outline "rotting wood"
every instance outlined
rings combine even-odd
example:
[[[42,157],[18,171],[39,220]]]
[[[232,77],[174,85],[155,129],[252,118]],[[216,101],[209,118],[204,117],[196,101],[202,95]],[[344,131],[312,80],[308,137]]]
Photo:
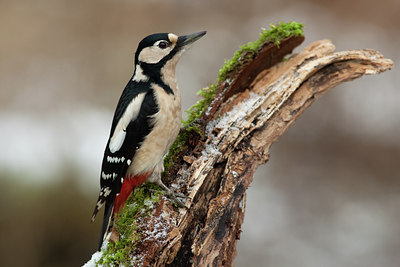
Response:
[[[156,209],[163,219],[165,235],[159,238],[154,237],[140,249],[143,266],[232,266],[244,216],[246,191],[258,166],[268,161],[270,147],[303,112],[315,100],[330,89],[343,82],[352,80],[367,74],[377,74],[390,69],[393,65],[392,61],[384,58],[379,52],[372,50],[354,50],[334,53],[335,46],[328,40],[321,40],[308,46],[285,61],[262,68],[251,66],[252,62],[246,65],[258,70],[256,76],[246,80],[240,73],[247,73],[243,68],[224,89],[219,91],[220,102],[211,108],[207,118],[206,139],[195,148],[198,153],[185,152],[185,161],[181,161],[181,165],[173,183],[187,193],[186,209],[174,209],[170,202],[163,197]],[[154,216],[150,216],[142,225],[154,226]],[[242,77],[240,82],[234,78]]]

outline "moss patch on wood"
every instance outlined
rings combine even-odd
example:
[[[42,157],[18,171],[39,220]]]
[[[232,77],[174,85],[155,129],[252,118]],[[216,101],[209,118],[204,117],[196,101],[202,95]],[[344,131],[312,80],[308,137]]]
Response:
[[[260,34],[259,39],[253,42],[249,42],[246,44],[241,46],[239,50],[237,50],[232,58],[228,60],[226,60],[224,65],[219,71],[218,81],[221,82],[227,79],[229,74],[238,67],[242,63],[249,58],[254,56],[258,53],[260,48],[266,43],[273,43],[279,47],[280,41],[291,36],[304,36],[303,29],[303,24],[295,22],[291,22],[287,23],[280,22],[278,25],[270,24],[270,30],[264,29]]]
[[[97,263],[98,265],[115,266],[123,265],[128,266],[135,265],[130,256],[135,254],[136,244],[141,241],[142,231],[138,218],[143,218],[143,216],[149,216],[154,207],[160,200],[160,195],[164,195],[164,192],[158,185],[146,183],[136,188],[126,202],[124,207],[118,215],[117,213],[114,224],[120,237],[120,239],[114,243],[109,242],[106,249],[104,250],[101,258]]]

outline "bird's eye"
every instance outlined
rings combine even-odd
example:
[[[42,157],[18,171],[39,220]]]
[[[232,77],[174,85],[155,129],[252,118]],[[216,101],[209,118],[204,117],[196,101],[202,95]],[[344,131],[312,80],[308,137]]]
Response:
[[[158,48],[164,49],[168,47],[169,46],[168,42],[164,41],[160,41],[162,42],[159,42],[158,46],[160,47]]]

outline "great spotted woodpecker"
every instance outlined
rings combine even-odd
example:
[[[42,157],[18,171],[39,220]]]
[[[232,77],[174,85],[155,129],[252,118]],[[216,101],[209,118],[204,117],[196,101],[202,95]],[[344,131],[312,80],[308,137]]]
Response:
[[[161,174],[163,170],[163,158],[176,138],[181,127],[181,99],[175,76],[175,67],[182,54],[189,45],[207,33],[203,31],[181,37],[171,33],[161,33],[148,36],[140,42],[135,54],[135,68],[134,73],[125,88],[119,100],[113,119],[109,138],[104,153],[100,178],[101,187],[97,203],[92,216],[92,223],[100,208],[105,204],[104,216],[99,245],[99,251],[114,216],[122,207],[134,188],[146,181],[158,184],[170,193],[173,192],[161,182]]]

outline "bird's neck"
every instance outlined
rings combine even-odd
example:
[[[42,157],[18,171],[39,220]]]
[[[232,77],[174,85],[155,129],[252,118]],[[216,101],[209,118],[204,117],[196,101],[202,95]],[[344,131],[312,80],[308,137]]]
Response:
[[[179,93],[175,73],[175,68],[178,60],[171,59],[162,65],[156,64],[145,64],[147,63],[136,64],[135,69],[134,75],[132,80],[138,82],[145,82],[154,83],[160,86],[165,89],[167,93],[175,95]]]
[[[176,65],[177,61],[176,61],[170,60],[172,61],[168,61],[160,70],[160,76],[163,83],[170,87],[174,94],[178,94],[178,87],[176,79],[175,70]]]

